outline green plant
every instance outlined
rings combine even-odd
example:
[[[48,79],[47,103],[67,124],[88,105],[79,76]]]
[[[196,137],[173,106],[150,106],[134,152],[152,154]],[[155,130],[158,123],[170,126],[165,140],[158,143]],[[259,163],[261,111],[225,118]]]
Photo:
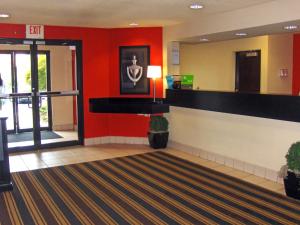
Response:
[[[300,142],[295,142],[297,143],[292,144],[288,151],[287,155],[286,153],[287,165],[288,169],[292,171],[296,174],[299,175],[300,173]]]
[[[38,76],[39,88],[40,92],[42,89],[43,91],[47,90],[47,68],[46,59],[46,55],[38,55]],[[25,80],[26,84],[31,85],[31,70],[30,70],[26,72],[25,76]]]
[[[48,110],[47,106],[42,106],[40,109],[40,116],[43,122],[48,122]]]
[[[168,130],[169,123],[167,119],[164,117],[160,115],[151,115],[150,118],[150,132],[154,133],[158,133],[167,132]]]

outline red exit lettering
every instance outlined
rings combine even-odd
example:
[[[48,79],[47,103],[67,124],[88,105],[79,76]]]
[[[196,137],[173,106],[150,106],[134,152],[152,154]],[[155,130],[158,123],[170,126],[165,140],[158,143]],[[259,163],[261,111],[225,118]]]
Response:
[[[32,34],[37,34],[37,35],[41,33],[41,26],[30,26],[29,33]]]

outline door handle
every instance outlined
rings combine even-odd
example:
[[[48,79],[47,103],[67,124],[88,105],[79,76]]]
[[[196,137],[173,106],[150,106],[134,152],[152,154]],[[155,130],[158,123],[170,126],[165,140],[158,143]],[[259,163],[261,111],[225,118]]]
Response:
[[[72,91],[55,91],[43,92],[39,92],[38,91],[37,96],[48,96],[52,97],[51,96],[53,97],[56,96],[54,97],[58,96],[56,97],[63,96],[75,96],[79,95],[79,91],[78,90],[74,90]]]
[[[39,100],[39,108],[41,108],[42,102],[42,97],[40,95]]]
[[[30,93],[10,93],[8,94],[0,94],[0,98],[8,99],[15,98],[25,98],[30,97],[33,95]]]
[[[28,108],[32,108],[32,100],[30,105],[30,101],[28,97],[28,105],[27,103]]]

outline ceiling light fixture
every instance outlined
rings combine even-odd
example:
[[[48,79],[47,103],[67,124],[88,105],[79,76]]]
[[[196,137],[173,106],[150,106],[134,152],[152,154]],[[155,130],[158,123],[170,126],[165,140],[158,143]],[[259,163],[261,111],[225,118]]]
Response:
[[[0,18],[9,18],[11,16],[9,14],[5,13],[0,13]]]
[[[139,26],[139,24],[134,22],[129,24],[131,26]]]
[[[209,40],[210,39],[204,38],[200,38],[200,42],[208,42]]]
[[[234,34],[237,36],[247,36],[248,34],[243,32],[239,32],[239,33]]]
[[[285,26],[284,29],[287,30],[293,30],[298,29],[298,26],[296,25],[287,25],[289,26]]]
[[[194,10],[201,9],[204,7],[204,6],[197,3],[193,3],[195,4],[191,4],[190,7],[189,5],[190,9],[196,9]]]

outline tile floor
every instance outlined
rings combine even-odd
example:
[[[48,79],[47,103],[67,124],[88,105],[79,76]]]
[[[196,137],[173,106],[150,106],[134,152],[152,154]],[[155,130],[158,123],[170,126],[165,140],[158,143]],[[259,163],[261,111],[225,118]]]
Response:
[[[154,151],[149,146],[143,145],[110,144],[104,144],[106,145],[88,146],[80,146],[64,148],[23,153],[15,153],[10,155],[10,162],[11,172],[16,172],[64,165],[91,161],[111,158],[131,155],[145,153]],[[263,187],[281,194],[285,194],[283,185],[275,182],[270,181],[260,177],[228,167],[218,163],[203,159],[176,149],[167,148],[165,151],[176,156],[215,170],[223,173],[249,182]]]

